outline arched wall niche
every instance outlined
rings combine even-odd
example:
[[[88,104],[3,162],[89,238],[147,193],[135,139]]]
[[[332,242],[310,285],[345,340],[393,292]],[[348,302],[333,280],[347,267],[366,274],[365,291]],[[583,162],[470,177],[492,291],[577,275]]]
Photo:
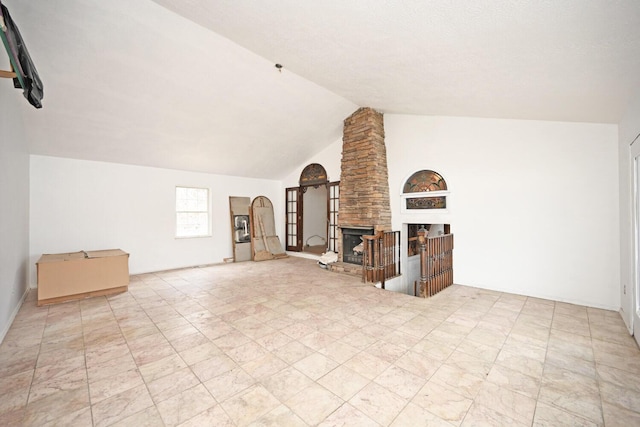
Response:
[[[304,192],[306,187],[312,186],[316,188],[321,185],[325,185],[329,182],[325,168],[321,165],[317,163],[311,163],[304,168],[300,175],[299,184],[303,189]]]
[[[404,183],[401,196],[402,208],[402,212],[408,213],[429,210],[447,210],[447,198],[450,193],[446,181],[440,173],[429,169],[425,169],[413,173]]]

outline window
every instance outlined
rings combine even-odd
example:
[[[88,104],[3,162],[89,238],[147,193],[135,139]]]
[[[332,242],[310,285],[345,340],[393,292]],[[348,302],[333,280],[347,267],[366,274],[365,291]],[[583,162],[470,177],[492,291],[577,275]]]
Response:
[[[438,173],[432,170],[422,170],[411,175],[404,185],[401,196],[402,205],[401,208],[402,213],[419,213],[428,210],[438,210],[441,212],[447,212],[447,198],[449,194],[447,185],[443,177]]]
[[[176,237],[201,237],[210,235],[209,226],[209,190],[205,188],[176,187]]]

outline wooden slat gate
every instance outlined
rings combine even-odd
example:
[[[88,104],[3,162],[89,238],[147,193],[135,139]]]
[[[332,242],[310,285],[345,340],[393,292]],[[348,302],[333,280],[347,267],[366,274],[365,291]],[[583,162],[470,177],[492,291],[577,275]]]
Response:
[[[400,231],[383,232],[381,231],[375,235],[367,236],[362,236],[363,242],[363,282],[381,283],[382,290],[385,288],[385,280],[391,278],[401,275],[400,264]]]
[[[453,284],[453,272],[452,253],[454,246],[453,234],[447,234],[435,237],[426,237],[426,231],[418,231],[418,242],[420,257],[420,279],[418,292],[416,295],[424,297],[429,297],[434,295],[452,284]]]

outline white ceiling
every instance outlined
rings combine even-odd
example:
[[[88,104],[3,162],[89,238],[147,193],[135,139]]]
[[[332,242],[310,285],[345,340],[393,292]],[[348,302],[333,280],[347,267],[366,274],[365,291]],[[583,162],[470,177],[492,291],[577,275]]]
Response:
[[[617,123],[631,97],[640,93],[640,0],[401,0],[344,0],[259,2],[246,0],[34,0],[27,2],[4,0],[19,26],[45,84],[44,108],[38,112],[24,103],[25,120],[29,123],[28,137],[32,153],[227,174],[278,179],[341,136],[342,120],[360,106],[371,106],[385,113],[417,114]],[[275,62],[285,65],[281,74],[274,66]]]

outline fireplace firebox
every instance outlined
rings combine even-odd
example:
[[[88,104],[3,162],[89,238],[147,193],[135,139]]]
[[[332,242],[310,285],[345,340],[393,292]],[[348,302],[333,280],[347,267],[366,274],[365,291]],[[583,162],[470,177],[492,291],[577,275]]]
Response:
[[[346,228],[342,227],[343,245],[342,244],[343,251],[343,262],[348,263],[361,265],[363,261],[363,248],[361,236],[370,235],[374,234],[374,228]]]

